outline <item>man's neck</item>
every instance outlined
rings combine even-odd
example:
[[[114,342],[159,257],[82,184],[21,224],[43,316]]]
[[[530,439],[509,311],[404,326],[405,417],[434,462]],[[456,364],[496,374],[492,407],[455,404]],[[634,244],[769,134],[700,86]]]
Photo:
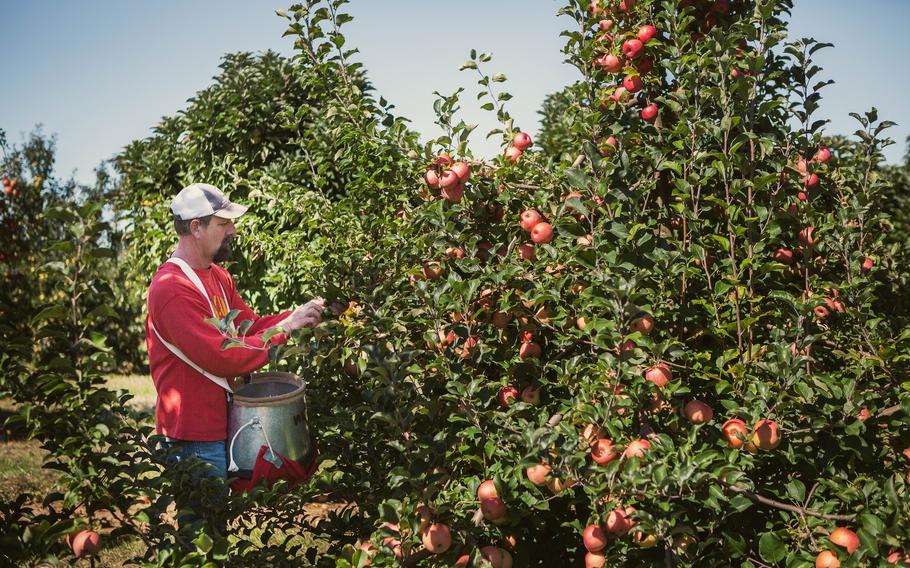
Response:
[[[199,270],[205,269],[209,269],[213,261],[211,258],[207,258],[197,249],[181,239],[178,245],[172,256],[184,260],[191,268]]]

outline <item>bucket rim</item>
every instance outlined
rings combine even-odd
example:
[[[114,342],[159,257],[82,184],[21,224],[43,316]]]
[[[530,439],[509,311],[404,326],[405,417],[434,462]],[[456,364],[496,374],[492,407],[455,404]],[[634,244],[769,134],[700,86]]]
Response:
[[[271,382],[279,382],[293,385],[296,387],[293,391],[279,395],[267,397],[254,397],[242,396],[235,392],[233,396],[233,404],[241,406],[269,406],[281,404],[300,397],[305,393],[305,384],[302,378],[294,374],[285,372],[272,371],[270,372],[260,372],[251,374],[251,380],[249,384],[253,384]]]

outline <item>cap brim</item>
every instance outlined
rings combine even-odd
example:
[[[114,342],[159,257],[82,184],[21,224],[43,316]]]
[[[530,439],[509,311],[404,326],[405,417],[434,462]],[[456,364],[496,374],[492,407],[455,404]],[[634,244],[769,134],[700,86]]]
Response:
[[[230,203],[226,206],[214,212],[214,216],[227,219],[233,219],[237,218],[243,214],[248,210],[248,206],[245,206],[234,203]]]

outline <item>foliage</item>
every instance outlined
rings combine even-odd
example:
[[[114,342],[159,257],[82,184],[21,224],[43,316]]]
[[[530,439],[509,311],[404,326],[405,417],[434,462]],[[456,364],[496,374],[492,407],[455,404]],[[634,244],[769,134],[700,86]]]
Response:
[[[439,96],[435,108],[445,135],[422,146],[381,97],[377,102],[342,35],[344,0],[310,0],[282,12],[299,53],[290,63],[272,57],[227,59],[224,73],[178,117],[164,120],[155,136],[127,147],[119,163],[124,176],[118,210],[130,220],[131,286],[143,285],[173,243],[166,204],[178,187],[194,181],[214,182],[251,207],[242,226],[247,256],[231,268],[260,311],[325,295],[336,317],[301,333],[272,362],[307,378],[311,420],[324,462],[313,481],[292,490],[283,486],[204,505],[217,518],[235,518],[228,538],[207,531],[190,545],[193,526],[176,531],[158,517],[176,486],[193,493],[188,471],[164,469],[149,431],[123,410],[122,399],[96,388],[95,379],[108,354],[90,319],[54,308],[33,322],[51,348],[31,366],[26,342],[2,363],[29,378],[14,394],[33,403],[19,413],[71,481],[42,529],[46,543],[71,526],[67,513],[97,525],[102,508],[120,516],[120,532],[143,535],[150,565],[201,565],[206,561],[252,565],[451,565],[464,553],[477,565],[484,546],[511,548],[517,566],[580,565],[586,556],[581,533],[590,525],[623,528],[607,538],[602,551],[612,565],[810,565],[821,550],[834,550],[845,565],[877,565],[908,548],[907,449],[910,444],[907,368],[906,263],[898,263],[905,238],[901,170],[881,168],[887,126],[873,110],[858,115],[855,138],[823,138],[824,121],[814,120],[824,86],[812,57],[826,45],[786,37],[789,0],[567,2],[559,13],[572,21],[564,52],[583,78],[546,103],[543,151],[517,152],[504,75],[488,71],[492,56],[473,52],[461,69],[476,74],[480,106],[496,115],[505,155],[486,160],[470,153],[472,127],[457,118],[462,91]],[[63,224],[71,228],[62,247],[69,302],[86,311],[96,291],[89,291],[85,244],[102,230],[97,208],[87,205]],[[23,532],[43,519],[12,505],[3,510],[9,549],[37,559],[43,549]],[[518,218],[533,208],[555,228],[553,241],[531,243]],[[453,548],[435,556],[421,542],[429,522],[450,527]],[[620,453],[646,441],[646,451],[596,464],[592,445],[606,439]],[[455,171],[446,154],[467,166],[470,181],[438,192],[432,179]],[[828,539],[837,525],[855,530],[861,545],[849,554]],[[625,43],[646,23],[658,30],[636,58]],[[334,512],[316,519],[306,507],[316,499],[336,502]],[[625,48],[634,62],[617,74],[603,70]],[[478,502],[478,488],[492,479],[500,504]],[[526,469],[545,463],[550,468],[544,486],[532,484]],[[726,437],[722,424],[742,419],[747,439]],[[774,420],[782,439],[776,446],[758,421]],[[691,414],[693,400],[711,407],[706,420]],[[646,372],[663,364],[671,376],[666,384]],[[137,509],[140,495],[149,495],[150,509]],[[616,91],[623,79],[637,94]],[[261,141],[247,140],[258,125]],[[641,115],[653,103],[657,116]]]

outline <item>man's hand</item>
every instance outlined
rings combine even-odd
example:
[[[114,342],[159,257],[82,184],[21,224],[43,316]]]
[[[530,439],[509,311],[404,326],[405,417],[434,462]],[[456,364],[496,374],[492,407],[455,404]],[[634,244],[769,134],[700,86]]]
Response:
[[[305,327],[315,327],[321,322],[321,318],[324,307],[324,300],[317,297],[302,306],[298,307],[286,318],[279,323],[278,326],[288,332]]]

